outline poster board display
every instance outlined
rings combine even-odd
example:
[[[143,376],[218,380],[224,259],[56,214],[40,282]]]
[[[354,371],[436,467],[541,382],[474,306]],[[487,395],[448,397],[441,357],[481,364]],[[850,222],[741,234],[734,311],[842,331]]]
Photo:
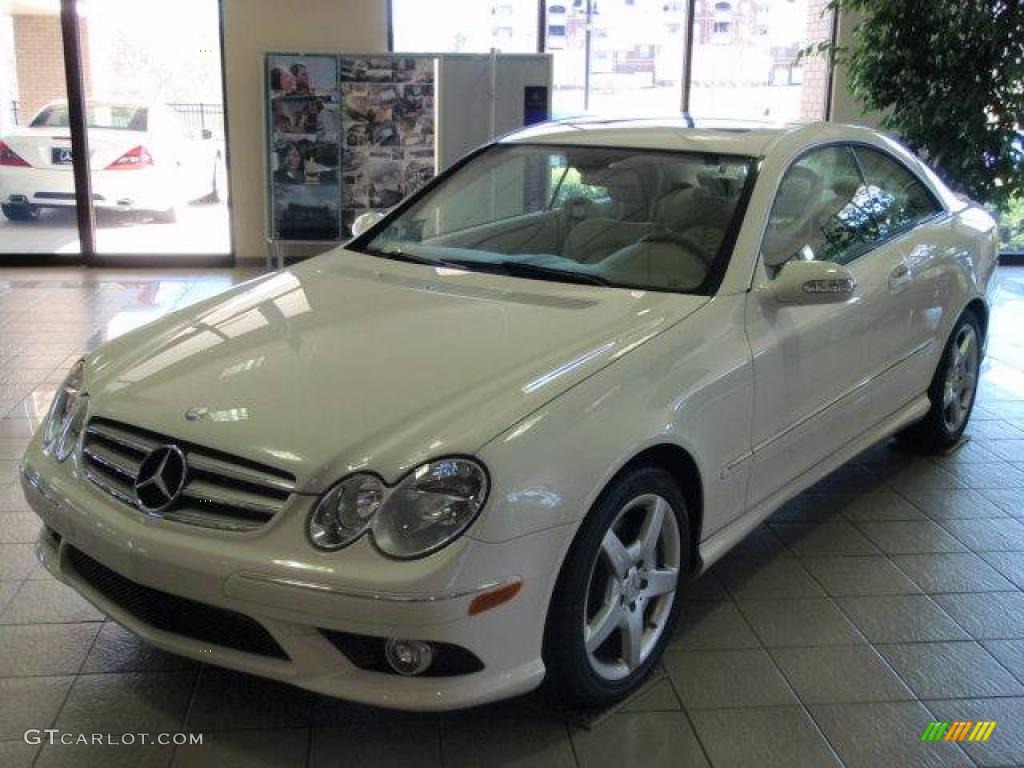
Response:
[[[271,52],[264,54],[268,205],[266,232],[274,253],[283,261],[280,243],[335,243],[348,239],[354,219],[368,211],[386,211],[430,180],[436,173],[473,148],[515,128],[544,119],[550,114],[551,56],[527,54],[372,54]]]

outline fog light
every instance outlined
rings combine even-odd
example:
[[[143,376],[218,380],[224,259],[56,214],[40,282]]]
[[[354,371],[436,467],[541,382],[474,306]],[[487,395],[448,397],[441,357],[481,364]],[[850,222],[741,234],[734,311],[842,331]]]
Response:
[[[421,674],[429,668],[433,659],[433,653],[430,644],[422,641],[392,638],[387,641],[385,648],[385,655],[389,664],[396,673],[405,676],[413,676]]]

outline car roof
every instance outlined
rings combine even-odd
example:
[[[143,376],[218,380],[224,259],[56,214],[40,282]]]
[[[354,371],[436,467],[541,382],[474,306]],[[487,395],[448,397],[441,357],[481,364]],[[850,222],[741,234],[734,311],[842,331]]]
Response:
[[[763,156],[780,137],[800,129],[795,125],[769,125],[753,122],[701,120],[694,128],[686,118],[650,119],[632,119],[571,118],[539,124],[504,136],[501,142],[608,147],[623,147],[680,151],[692,151],[755,157]]]

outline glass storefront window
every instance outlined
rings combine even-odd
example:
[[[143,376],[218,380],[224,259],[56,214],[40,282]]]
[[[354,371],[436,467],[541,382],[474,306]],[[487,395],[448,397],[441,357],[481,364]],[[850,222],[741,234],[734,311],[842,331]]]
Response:
[[[690,113],[696,117],[760,120],[786,122],[824,119],[828,81],[827,63],[820,58],[798,59],[798,51],[807,45],[830,39],[831,19],[826,0],[695,0],[690,105]]]
[[[393,50],[403,52],[486,53],[494,48],[506,53],[537,53],[538,7],[536,0],[405,0],[392,0]]]

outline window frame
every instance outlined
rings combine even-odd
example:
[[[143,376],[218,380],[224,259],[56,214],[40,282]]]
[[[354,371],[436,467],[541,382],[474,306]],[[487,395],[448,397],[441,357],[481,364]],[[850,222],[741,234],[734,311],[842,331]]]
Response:
[[[842,266],[847,266],[880,248],[907,234],[922,225],[950,217],[949,210],[932,187],[919,173],[900,158],[885,148],[867,141],[852,139],[854,140],[836,140],[814,145],[803,149],[791,158],[777,180],[772,191],[772,199],[763,220],[758,238],[757,255],[754,272],[751,276],[751,289],[758,264],[765,268],[763,256],[763,245],[771,215],[783,180],[793,167],[810,154],[836,147],[847,147],[857,167],[862,183],[867,184],[863,168],[857,154],[857,148],[862,148],[877,152],[902,168],[923,187],[937,207],[936,213],[919,220],[909,227],[904,227],[874,242]],[[774,279],[775,275],[769,274],[769,279]]]

